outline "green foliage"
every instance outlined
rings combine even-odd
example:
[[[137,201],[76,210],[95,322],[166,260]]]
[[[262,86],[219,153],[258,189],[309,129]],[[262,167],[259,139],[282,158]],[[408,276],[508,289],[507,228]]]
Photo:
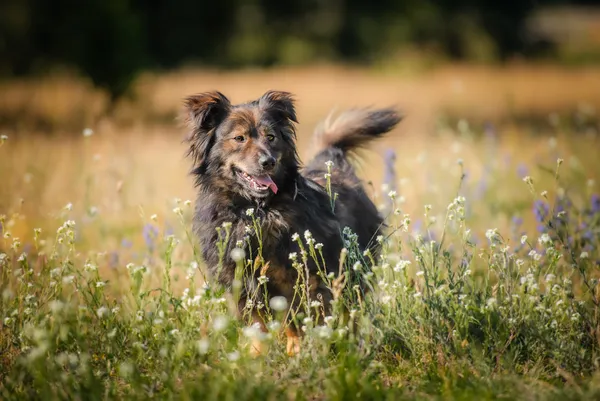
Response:
[[[584,186],[571,184],[569,194],[559,190],[551,203],[547,192],[537,195],[536,182],[527,176],[521,186],[531,191],[538,232],[510,242],[508,234],[489,228],[484,241],[477,243],[469,227],[471,202],[463,193],[464,171],[455,196],[437,222],[434,207],[424,205],[424,227],[417,229],[402,208],[402,199],[393,191],[384,195],[391,201],[388,230],[376,239],[383,246],[380,259],[359,251],[354,233],[344,230],[343,277],[320,276],[333,293],[333,313],[317,326],[315,316],[323,311],[319,300],[309,299],[304,273],[309,257],[321,262],[320,249],[328,244],[316,244],[309,232],[293,236],[303,251],[290,257],[290,265],[299,272],[297,309],[290,315],[305,326],[300,354],[287,357],[281,332],[286,308],[265,293],[266,285],[247,289],[267,322],[267,334],[244,318],[235,319],[238,289],[265,266],[258,248],[258,258],[246,260],[242,243],[232,256],[238,260],[237,285],[232,293],[207,279],[196,253],[190,232],[190,203],[178,204],[173,211],[182,225],[178,234],[145,230],[146,245],[151,257],[109,271],[105,254],[79,249],[78,226],[70,217],[71,204],[60,215],[62,223],[51,237],[35,229],[33,250],[25,252],[19,239],[10,235],[11,217],[2,216],[4,251],[0,253],[0,394],[4,400],[31,398],[58,399],[169,398],[231,400],[254,399],[497,399],[592,399],[600,396],[600,381],[597,374],[599,317],[598,266],[600,239],[600,198],[577,205],[570,200],[586,193]],[[561,159],[549,170],[558,186],[566,184]],[[252,341],[261,341],[269,350],[255,358],[249,350]],[[219,228],[219,250],[229,239],[229,224]],[[248,234],[261,237],[261,220],[254,218]],[[357,278],[368,282],[371,292],[358,291]],[[188,259],[178,259],[177,250],[187,248]]]
[[[88,77],[98,86],[106,89],[114,100],[125,94],[137,73],[146,68],[170,68],[193,62],[224,67],[267,66],[278,64],[298,64],[322,61],[347,61],[365,63],[386,59],[398,52],[414,47],[452,58],[490,61],[507,58],[516,53],[529,55],[532,48],[524,34],[525,22],[533,7],[530,2],[458,1],[449,2],[437,0],[417,1],[411,0],[370,2],[348,0],[332,2],[263,0],[259,1],[231,0],[216,2],[189,0],[170,1],[108,0],[75,1],[71,0],[9,0],[0,5],[0,75],[7,76],[42,73],[57,65],[75,68]]]

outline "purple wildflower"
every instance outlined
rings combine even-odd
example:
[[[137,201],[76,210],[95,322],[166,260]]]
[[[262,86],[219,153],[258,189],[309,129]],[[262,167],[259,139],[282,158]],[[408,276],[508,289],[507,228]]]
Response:
[[[387,149],[384,158],[384,165],[385,163],[384,172],[383,183],[387,184],[390,190],[396,190],[396,173],[395,168],[396,154],[393,149]]]
[[[548,204],[541,200],[536,200],[534,203],[533,209],[536,220],[538,223],[542,223],[545,221],[548,216],[549,212],[549,208]]]
[[[425,233],[424,240],[429,242],[432,241],[436,241],[436,236],[434,231],[428,231]]]
[[[591,197],[591,210],[593,214],[595,214],[600,213],[600,196],[597,194],[593,194]]]
[[[528,175],[529,171],[528,167],[525,164],[521,163],[520,163],[517,168],[517,173],[519,177],[519,178],[523,179],[524,177]]]
[[[119,261],[119,256],[117,252],[116,251],[112,251],[109,255],[109,266],[114,269],[117,268]]]
[[[484,197],[485,193],[487,192],[488,186],[486,178],[486,177],[485,173],[484,176],[479,181],[476,189],[476,193],[475,195],[476,199],[480,199]]]
[[[132,241],[126,238],[123,238],[121,242],[121,246],[128,249],[132,247]]]
[[[495,139],[496,137],[496,132],[495,128],[492,123],[489,123],[489,122],[485,124],[484,133],[485,131],[485,136],[491,139]]]
[[[156,237],[157,239],[158,233],[158,229],[152,224],[149,223],[144,226],[143,231],[143,236],[147,247],[149,248],[150,252],[152,252],[154,248]]]

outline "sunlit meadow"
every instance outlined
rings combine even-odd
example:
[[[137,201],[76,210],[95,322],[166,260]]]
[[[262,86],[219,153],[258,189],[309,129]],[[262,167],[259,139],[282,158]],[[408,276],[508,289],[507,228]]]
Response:
[[[441,87],[462,87],[460,98],[440,95],[424,78],[401,79],[338,71],[335,80],[354,83],[337,91],[342,105],[406,103],[407,124],[362,155],[359,171],[388,225],[377,239],[384,249],[379,259],[358,250],[354,234],[345,229],[339,276],[321,276],[334,295],[333,314],[317,325],[322,303],[307,296],[303,273],[307,259],[320,259],[320,248],[308,231],[294,236],[305,251],[290,255],[290,267],[301,273],[296,288],[302,306],[291,315],[304,327],[300,354],[287,356],[284,331],[287,300],[275,298],[258,305],[270,331],[263,333],[246,318],[234,318],[239,286],[228,292],[208,277],[191,230],[194,193],[180,128],[164,116],[150,122],[147,109],[176,110],[176,100],[160,105],[164,98],[180,99],[194,89],[204,90],[212,78],[232,88],[245,82],[258,93],[264,86],[260,73],[199,77],[187,72],[161,78],[149,89],[143,79],[138,87],[145,100],[121,106],[120,124],[84,114],[80,102],[102,103],[100,94],[71,89],[72,106],[53,106],[36,96],[34,127],[15,125],[5,115],[0,147],[0,399],[231,399],[599,399],[600,295],[600,177],[597,99],[589,87],[599,74],[562,72],[562,85],[542,71],[537,82],[549,82],[548,91],[534,83],[501,93],[500,84],[529,75],[528,71],[497,73],[491,85],[498,93],[487,94],[477,80],[488,73],[459,74],[448,83],[440,73],[430,78]],[[334,91],[323,98],[298,90],[300,156],[309,158],[312,124],[328,114]],[[240,286],[244,275],[264,271],[256,291],[263,291],[269,272],[256,258],[256,253],[240,244],[238,249],[221,257],[237,259]],[[328,82],[329,72],[289,76],[280,72],[274,78],[279,87]],[[54,107],[66,109],[51,124],[57,132],[41,135],[37,122],[46,121]],[[364,295],[354,284],[357,276],[367,281],[370,291]],[[412,118],[410,112],[429,100],[434,104]],[[220,228],[220,250],[228,239],[228,224]],[[250,344],[262,343],[264,352],[256,357]],[[258,219],[247,235],[261,235]],[[234,100],[244,100],[249,91],[235,91]],[[383,90],[391,81],[405,92]],[[505,107],[502,111],[492,110],[483,101]],[[21,83],[12,94],[28,93]],[[578,93],[577,82],[587,82]]]

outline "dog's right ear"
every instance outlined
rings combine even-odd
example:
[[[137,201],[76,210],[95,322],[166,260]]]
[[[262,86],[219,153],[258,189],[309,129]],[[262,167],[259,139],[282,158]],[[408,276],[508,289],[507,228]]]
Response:
[[[230,101],[221,93],[217,91],[196,94],[185,98],[186,122],[190,129],[187,141],[190,147],[188,153],[193,159],[196,170],[200,173],[203,171],[206,158],[215,140],[215,129],[226,117],[230,111],[231,107]]]

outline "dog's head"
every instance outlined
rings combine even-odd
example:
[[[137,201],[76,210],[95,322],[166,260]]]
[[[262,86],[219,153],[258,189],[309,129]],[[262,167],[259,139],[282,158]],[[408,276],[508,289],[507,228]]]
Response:
[[[189,154],[193,160],[194,168],[193,173],[197,175],[200,182],[205,183],[212,188],[235,192],[248,199],[264,198],[276,194],[290,174],[297,172],[298,166],[295,142],[295,132],[296,114],[291,93],[270,90],[257,100],[245,104],[233,105],[221,92],[208,92],[190,96],[185,101],[187,121],[191,131],[188,137]]]

